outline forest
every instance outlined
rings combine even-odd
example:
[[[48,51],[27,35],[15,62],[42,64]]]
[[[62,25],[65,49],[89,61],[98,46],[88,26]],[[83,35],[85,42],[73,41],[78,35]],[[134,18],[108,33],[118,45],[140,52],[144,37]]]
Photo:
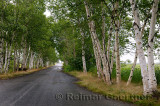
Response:
[[[11,72],[50,66],[58,60],[64,61],[63,71],[67,72],[76,71],[87,73],[92,73],[102,80],[108,86],[112,86],[113,84],[120,85],[122,81],[126,81],[126,87],[132,83],[140,83],[143,87],[143,95],[150,95],[159,91],[160,77],[160,64],[154,60],[160,60],[160,4],[159,0],[0,0],[0,17],[1,15],[0,24],[0,71],[2,74]],[[121,61],[121,57],[128,53],[134,53],[134,60],[130,61]],[[43,14],[46,10],[50,11],[51,15],[47,17]]]

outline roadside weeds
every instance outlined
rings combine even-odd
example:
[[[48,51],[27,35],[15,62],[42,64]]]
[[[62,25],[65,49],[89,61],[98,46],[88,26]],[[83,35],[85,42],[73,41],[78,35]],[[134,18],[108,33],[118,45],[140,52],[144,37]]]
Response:
[[[6,80],[15,78],[27,75],[37,72],[41,70],[49,68],[49,67],[42,67],[44,68],[34,69],[23,71],[17,71],[5,74],[6,73],[0,74],[0,80]],[[49,66],[51,67],[53,66]]]
[[[120,85],[118,87],[115,83],[115,79],[113,79],[113,85],[108,86],[100,79],[96,76],[91,73],[86,73],[75,71],[71,71],[73,72],[67,72],[67,74],[71,75],[78,78],[80,80],[75,83],[77,84],[88,89],[89,90],[93,91],[93,92],[101,94],[105,96],[106,97],[116,100],[124,101],[130,103],[132,103],[138,105],[145,106],[158,105],[160,106],[160,97],[158,98],[154,98],[151,96],[143,96],[143,88],[141,84],[136,84],[132,83],[128,86],[126,86],[126,82],[122,81]],[[158,90],[160,90],[160,88],[158,85]]]

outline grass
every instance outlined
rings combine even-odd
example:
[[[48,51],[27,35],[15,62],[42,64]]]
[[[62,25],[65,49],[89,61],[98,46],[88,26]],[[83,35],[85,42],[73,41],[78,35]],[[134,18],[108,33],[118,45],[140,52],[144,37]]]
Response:
[[[158,105],[160,106],[160,101],[151,97],[145,98],[144,97],[142,93],[143,91],[142,85],[139,83],[132,83],[128,86],[126,88],[126,82],[124,81],[123,80],[119,86],[116,84],[115,83],[114,78],[113,80],[113,84],[109,86],[108,86],[100,79],[96,76],[91,73],[88,73],[86,74],[82,72],[73,71],[71,72],[67,72],[67,73],[76,77],[81,80],[75,83],[79,84],[81,86],[85,87],[90,90],[94,92],[99,93],[105,96],[109,97],[113,99],[116,99],[132,103],[140,105]],[[160,90],[160,87],[157,88]]]
[[[47,67],[43,67],[45,68],[33,69],[25,71],[20,71],[12,72],[5,74],[6,73],[0,74],[0,79],[2,80],[13,79],[14,78],[23,76],[28,75],[41,70],[44,69],[49,68]]]
[[[132,82],[135,83],[142,83],[141,72],[140,65],[138,65],[140,64],[136,65],[133,75]],[[121,74],[122,80],[127,81],[130,73],[131,67],[132,69],[132,64],[127,64],[129,65],[125,65],[121,67]],[[155,71],[157,82],[159,85],[160,83],[160,76],[159,78],[160,74],[160,65],[159,64],[155,64]],[[116,75],[115,74],[116,73],[114,69],[114,77],[114,79]]]

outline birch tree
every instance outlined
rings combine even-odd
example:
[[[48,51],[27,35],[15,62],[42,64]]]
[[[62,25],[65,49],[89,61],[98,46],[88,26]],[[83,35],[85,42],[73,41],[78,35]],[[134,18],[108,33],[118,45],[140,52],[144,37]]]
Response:
[[[131,3],[132,10],[134,21],[134,28],[135,32],[136,46],[137,50],[140,63],[141,69],[141,73],[142,77],[143,87],[144,95],[148,95],[150,93],[148,79],[149,81],[148,74],[147,65],[144,53],[143,47],[142,43],[143,44],[141,33],[141,27],[140,22],[139,11],[135,0],[130,0],[130,5]]]
[[[84,48],[85,44],[84,39],[84,32],[83,34],[82,30],[80,30],[82,38],[82,56],[83,68],[83,72],[86,73],[87,71],[86,65],[85,52]]]
[[[93,38],[96,44],[98,51],[98,52],[100,55],[102,61],[103,67],[103,71],[105,75],[106,81],[106,83],[110,85],[111,83],[110,74],[108,69],[107,71],[107,63],[106,56],[101,47],[99,40],[98,40],[95,28],[95,23],[92,19],[90,22],[90,19],[88,24],[91,32],[91,36],[93,36]],[[91,16],[89,8],[87,2],[84,1],[85,6],[86,10],[87,18],[90,18]]]
[[[116,80],[117,84],[120,84],[121,78],[120,62],[120,58],[119,47],[119,33],[120,27],[119,29],[120,25],[119,17],[118,13],[119,3],[117,0],[114,5],[115,17],[116,18],[115,23],[115,32],[116,30],[115,35],[115,47],[116,61]]]
[[[133,75],[134,70],[136,66],[138,56],[137,49],[136,50],[134,60],[131,70],[128,80],[126,85],[128,86],[131,82]]]
[[[155,30],[156,18],[157,20],[158,6],[159,0],[153,0],[152,13],[151,21],[150,24],[150,28],[148,40],[148,66],[149,82],[149,87],[151,91],[149,92],[153,93],[152,92],[157,90],[157,81],[155,76],[154,61],[154,56],[153,52],[154,46],[154,40]]]

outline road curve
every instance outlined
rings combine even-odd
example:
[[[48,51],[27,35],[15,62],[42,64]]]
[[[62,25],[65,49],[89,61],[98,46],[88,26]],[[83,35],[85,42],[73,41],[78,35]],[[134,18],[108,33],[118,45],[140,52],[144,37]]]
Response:
[[[74,81],[75,83],[77,79],[62,72],[61,71],[61,67],[59,66],[54,66],[47,69],[45,69],[27,76],[17,78],[10,80],[0,80],[0,106],[130,106],[131,104],[126,103],[119,101],[108,99],[98,94],[90,92],[84,88],[78,86],[78,85],[74,84]]]

